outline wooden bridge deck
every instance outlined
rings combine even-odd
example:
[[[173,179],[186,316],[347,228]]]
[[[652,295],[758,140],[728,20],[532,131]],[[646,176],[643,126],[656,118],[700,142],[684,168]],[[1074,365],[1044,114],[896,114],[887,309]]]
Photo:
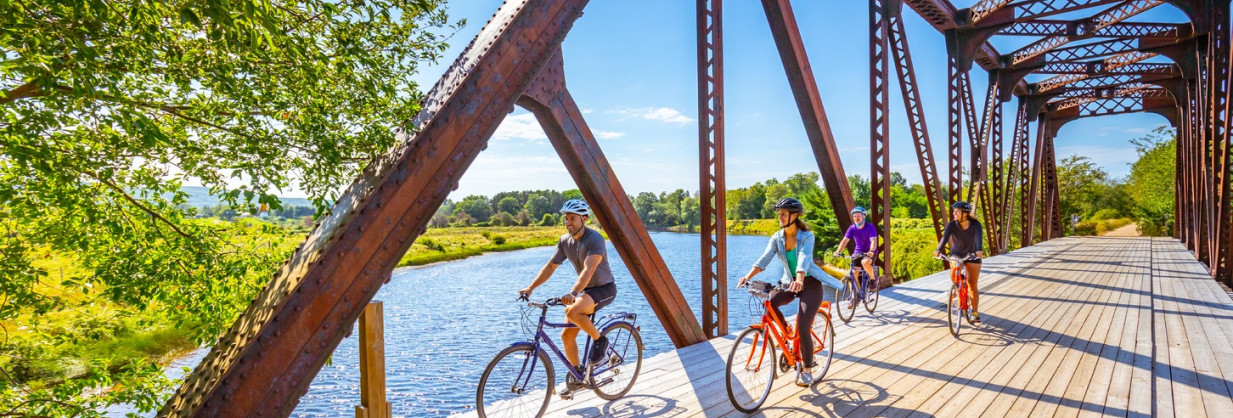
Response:
[[[850,325],[837,323],[836,355],[828,374],[812,388],[800,388],[781,375],[760,416],[1083,416],[1094,415],[1145,416],[1233,416],[1233,301],[1176,240],[1157,238],[1101,237],[1059,239],[985,260],[981,283],[983,325],[978,328],[965,327],[959,339],[948,334],[944,310],[948,279],[939,273],[885,290],[875,315],[860,309]],[[724,382],[724,364],[732,336],[647,358],[635,388],[622,400],[606,402],[587,392],[570,401],[553,398],[548,416],[739,416],[727,400]],[[743,303],[743,295],[732,293],[733,301]]]

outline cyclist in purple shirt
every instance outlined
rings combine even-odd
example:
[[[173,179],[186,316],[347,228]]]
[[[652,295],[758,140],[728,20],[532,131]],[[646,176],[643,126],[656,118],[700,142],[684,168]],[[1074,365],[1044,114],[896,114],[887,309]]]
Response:
[[[856,244],[851,261],[854,264],[860,264],[869,278],[877,281],[877,277],[874,273],[873,263],[876,258],[878,234],[876,227],[871,223],[866,223],[866,212],[863,207],[857,206],[851,212],[853,223],[847,230],[836,251],[833,255],[840,258],[850,239]],[[858,285],[864,285],[858,280]]]

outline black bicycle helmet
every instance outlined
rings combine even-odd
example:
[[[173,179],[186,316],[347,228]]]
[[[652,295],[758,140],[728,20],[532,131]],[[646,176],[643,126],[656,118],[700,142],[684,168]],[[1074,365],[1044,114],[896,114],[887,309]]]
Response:
[[[964,211],[971,212],[973,209],[971,204],[967,202],[963,201],[958,201],[951,205],[951,209],[959,209]]]
[[[787,197],[780,200],[775,204],[774,209],[784,209],[792,213],[797,213],[805,211],[802,204],[799,200],[791,197]]]

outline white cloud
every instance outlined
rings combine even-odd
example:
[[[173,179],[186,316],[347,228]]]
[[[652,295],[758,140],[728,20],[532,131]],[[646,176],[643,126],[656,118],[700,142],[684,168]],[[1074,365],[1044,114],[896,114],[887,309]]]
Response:
[[[507,116],[498,127],[491,138],[494,140],[506,140],[517,139],[540,140],[547,139],[546,135],[535,118],[533,114],[527,113]]]
[[[589,108],[581,110],[582,114],[590,114],[594,112],[594,110]]]
[[[627,134],[623,132],[601,131],[595,131],[594,134],[596,138],[601,139],[614,139],[623,137]]]
[[[685,125],[696,120],[683,114],[679,111],[675,109],[667,107],[646,107],[644,108],[634,108],[610,111],[610,113],[624,116],[622,119],[635,118]]]

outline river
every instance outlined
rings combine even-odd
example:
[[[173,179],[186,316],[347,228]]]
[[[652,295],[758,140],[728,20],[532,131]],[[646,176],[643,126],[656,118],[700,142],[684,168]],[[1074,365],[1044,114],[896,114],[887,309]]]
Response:
[[[384,313],[388,398],[395,416],[442,416],[474,409],[475,389],[484,367],[501,348],[526,337],[520,327],[521,304],[516,302],[516,292],[527,285],[555,250],[551,246],[515,251],[489,254],[466,259],[395,271],[391,282],[383,287],[374,298],[384,302]],[[352,416],[359,401],[358,331],[341,341],[328,365],[322,368],[292,414],[299,417]],[[654,232],[650,235],[696,315],[701,315],[700,234]],[[629,311],[638,313],[647,358],[674,348],[649,305],[609,241],[608,252],[620,294],[604,312]],[[737,280],[746,272],[767,244],[768,237],[729,235],[728,239],[729,313],[730,332],[749,324],[748,295],[734,289]],[[577,277],[567,262],[532,297],[539,300],[565,293]],[[758,279],[775,281],[781,273],[779,262],[775,261]],[[190,357],[199,362],[202,350]],[[795,306],[784,308],[791,313]]]

